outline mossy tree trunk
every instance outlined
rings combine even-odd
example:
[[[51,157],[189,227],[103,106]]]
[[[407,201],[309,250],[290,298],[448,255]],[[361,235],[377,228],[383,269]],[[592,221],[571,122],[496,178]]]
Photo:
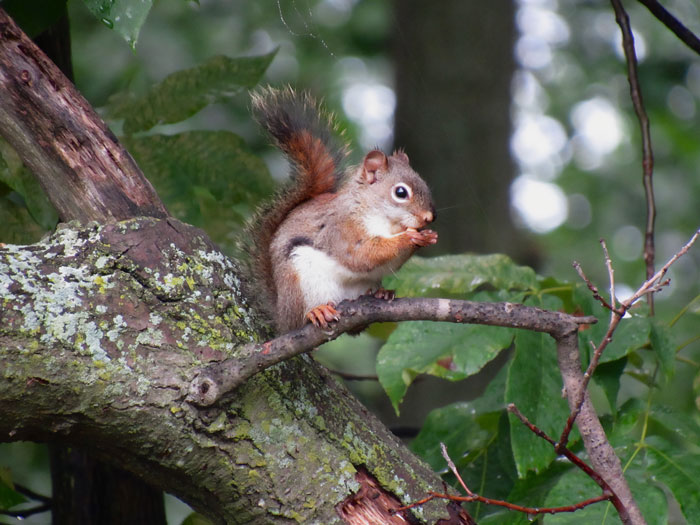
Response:
[[[0,440],[28,440],[68,443],[85,448],[100,458],[126,468],[151,484],[174,494],[219,523],[286,523],[290,519],[320,523],[342,522],[335,507],[360,490],[358,472],[368,473],[383,489],[405,503],[420,498],[430,489],[441,489],[440,480],[316,363],[304,356],[258,374],[218,405],[201,410],[186,400],[191,383],[201,364],[234,355],[239,344],[266,337],[264,326],[249,307],[236,265],[223,256],[201,231],[173,220],[136,219],[102,226],[64,225],[52,236],[33,246],[6,246],[0,250],[0,416]],[[444,503],[435,503],[418,516],[431,523],[448,514]]]

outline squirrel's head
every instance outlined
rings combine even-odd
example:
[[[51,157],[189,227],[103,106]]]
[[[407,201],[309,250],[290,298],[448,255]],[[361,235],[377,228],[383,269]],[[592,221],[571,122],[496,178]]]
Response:
[[[387,221],[391,234],[396,234],[408,228],[419,229],[424,227],[435,219],[435,209],[430,191],[424,180],[410,167],[408,157],[404,152],[399,150],[388,157],[381,151],[373,150],[366,155],[361,166],[359,183],[363,188],[365,196],[371,195],[371,202],[370,207],[367,211],[379,220]]]

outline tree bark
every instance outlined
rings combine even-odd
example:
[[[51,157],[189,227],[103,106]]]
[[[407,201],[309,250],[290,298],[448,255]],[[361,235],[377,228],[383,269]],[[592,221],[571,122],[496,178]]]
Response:
[[[151,185],[138,168],[133,160],[88,103],[60,71],[16,25],[0,7],[0,131],[0,135],[13,146],[27,166],[32,170],[63,221],[76,219],[82,222],[119,220],[139,216],[167,217],[167,212]]]
[[[342,523],[337,507],[362,492],[358,473],[365,470],[379,487],[398,502],[409,503],[442,486],[438,476],[412,454],[325,371],[306,356],[280,364],[252,378],[221,403],[201,410],[186,401],[191,381],[201,364],[235,355],[237,346],[268,336],[258,315],[249,308],[237,268],[198,230],[174,220],[140,219],[80,229],[66,225],[38,244],[26,247],[8,246],[0,249],[0,404],[0,441],[25,440],[71,443],[132,472],[150,484],[171,492],[217,523],[287,523],[289,519],[320,523]],[[449,515],[445,502],[423,508],[414,518],[430,523]]]

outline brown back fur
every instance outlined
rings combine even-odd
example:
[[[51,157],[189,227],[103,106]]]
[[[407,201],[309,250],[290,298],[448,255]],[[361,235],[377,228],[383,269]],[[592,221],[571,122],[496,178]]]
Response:
[[[274,234],[291,211],[307,200],[326,193],[334,193],[338,188],[343,175],[342,165],[348,151],[348,146],[340,137],[331,114],[327,113],[307,94],[297,94],[290,88],[281,89],[265,88],[252,94],[252,105],[255,118],[273,139],[274,144],[284,152],[292,167],[290,183],[279,191],[274,199],[259,209],[247,229],[247,246],[251,259],[251,272],[256,281],[263,285],[266,295],[263,302],[270,313],[275,312],[276,292],[272,269],[270,246]]]

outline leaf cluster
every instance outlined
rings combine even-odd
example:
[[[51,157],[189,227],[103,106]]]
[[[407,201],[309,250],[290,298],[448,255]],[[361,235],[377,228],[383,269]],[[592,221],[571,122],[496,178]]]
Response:
[[[525,416],[551,436],[559,436],[570,411],[563,396],[554,340],[547,335],[512,329],[441,323],[414,322],[398,325],[378,352],[377,375],[397,411],[411,383],[423,373],[456,382],[474,375],[501,352],[509,352],[509,359],[480,397],[468,402],[458,402],[432,411],[411,447],[451,482],[455,481],[440,452],[439,444],[444,442],[470,490],[482,495],[532,507],[569,505],[600,494],[600,488],[569,462],[557,457],[552,446],[532,433],[517,418],[508,415],[504,407],[513,402]],[[677,345],[669,326],[647,315],[646,307],[640,307],[623,319],[593,378],[593,397],[609,438],[624,466],[633,491],[649,523],[666,523],[668,514],[665,490],[675,498],[688,522],[694,522],[700,515],[697,495],[698,483],[690,474],[696,464],[700,431],[697,421],[656,400],[656,394],[673,377]],[[582,315],[595,315],[600,322],[579,331],[579,341],[585,362],[606,331],[609,314],[592,297],[586,286],[538,276],[531,269],[519,266],[503,255],[461,255],[426,259],[414,258],[386,283],[404,294],[427,295],[485,301],[509,301]],[[575,513],[543,517],[544,523],[618,523],[617,513],[607,504],[596,504]],[[472,504],[471,513],[481,523],[526,523],[527,517],[509,511]],[[585,460],[585,453],[575,433],[569,446]],[[630,394],[641,390],[641,397]]]

